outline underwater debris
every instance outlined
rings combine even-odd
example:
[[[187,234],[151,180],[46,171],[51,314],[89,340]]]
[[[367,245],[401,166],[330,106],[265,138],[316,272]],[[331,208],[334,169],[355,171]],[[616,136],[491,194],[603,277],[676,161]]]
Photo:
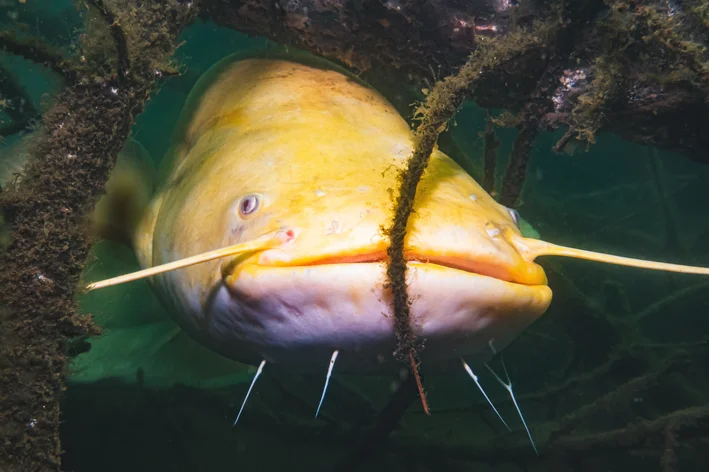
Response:
[[[175,39],[190,17],[190,13],[176,1],[164,0],[130,12],[122,7],[113,10],[114,19],[111,28],[125,38],[126,49],[119,46],[117,60],[114,47],[98,47],[100,43],[82,42],[88,61],[67,57],[35,38],[28,39],[15,32],[5,31],[0,34],[0,49],[46,65],[66,79],[66,86],[43,117],[43,134],[25,166],[21,182],[2,190],[0,204],[8,230],[9,244],[0,255],[0,370],[0,448],[0,468],[4,471],[59,471],[61,449],[59,438],[59,400],[66,371],[68,338],[97,332],[90,318],[76,314],[73,296],[92,241],[86,231],[84,222],[100,197],[117,154],[127,137],[136,115],[141,111],[157,77],[153,71],[167,64],[175,47]],[[105,13],[120,2],[89,2],[87,22],[95,18],[96,8]],[[135,60],[127,63],[126,54],[134,48],[140,51]],[[116,60],[123,65],[116,74],[108,64]],[[120,94],[111,94],[111,87],[125,91]]]
[[[521,193],[526,177],[528,165],[531,155],[532,148],[538,134],[540,120],[546,107],[543,103],[540,107],[532,102],[524,108],[519,118],[518,135],[514,142],[513,149],[505,173],[499,199],[500,203],[509,208],[514,208]]]
[[[484,77],[470,98],[486,109],[520,110],[538,91],[538,80],[552,64],[557,72],[557,80],[564,77],[563,72],[604,65],[595,76],[577,83],[563,99],[570,111],[547,113],[542,124],[545,129],[573,128],[572,137],[580,134],[583,142],[592,143],[595,135],[601,132],[614,132],[633,142],[651,145],[704,162],[709,161],[709,138],[701,130],[709,126],[709,104],[707,86],[707,9],[705,1],[699,0],[669,3],[665,0],[630,1],[626,0],[530,0],[515,2],[488,0],[421,2],[406,0],[382,3],[363,10],[355,3],[344,3],[332,0],[305,0],[264,4],[257,0],[234,2],[204,0],[202,16],[222,25],[308,50],[362,71],[364,77],[384,74],[405,80],[431,80],[432,66],[441,77],[452,74],[476,48],[483,46],[486,40],[503,38],[520,26],[527,26],[535,21],[550,22],[562,16],[567,32],[558,51],[545,54],[532,50]],[[462,35],[460,19],[468,25],[472,34]],[[633,89],[642,90],[644,99],[633,98]]]
[[[415,336],[410,319],[406,277],[407,264],[404,255],[404,243],[408,219],[412,211],[418,184],[425,170],[439,135],[447,125],[478,80],[489,70],[493,69],[521,54],[544,43],[553,30],[551,25],[537,24],[535,29],[530,32],[519,30],[499,40],[490,40],[489,46],[477,48],[457,74],[449,76],[436,83],[428,95],[426,101],[416,112],[421,122],[415,132],[416,148],[400,176],[400,187],[396,196],[394,222],[386,231],[390,241],[387,251],[387,286],[392,291],[397,345],[394,355],[404,362],[409,362],[418,387],[424,411],[428,414],[428,407],[419,374],[418,352],[422,347]]]
[[[39,117],[38,113],[23,87],[6,67],[0,64],[0,112],[4,111],[10,117],[10,123],[6,125],[0,122],[0,140],[4,137],[29,129],[31,122]]]
[[[397,426],[407,409],[415,401],[416,395],[420,393],[414,377],[410,374],[397,389],[385,407],[380,410],[373,423],[362,436],[359,442],[353,449],[352,453],[347,455],[338,465],[332,469],[336,472],[354,472],[369,458],[379,453],[383,448],[390,434]]]
[[[12,54],[17,55],[35,62],[48,68],[63,77],[69,80],[75,80],[77,71],[75,61],[64,57],[62,52],[49,45],[41,38],[30,36],[21,36],[12,31],[0,31],[0,50]]]

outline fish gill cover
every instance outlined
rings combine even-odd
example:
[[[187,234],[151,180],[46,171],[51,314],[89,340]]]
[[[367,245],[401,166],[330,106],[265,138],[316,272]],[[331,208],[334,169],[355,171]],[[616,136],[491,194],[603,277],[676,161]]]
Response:
[[[3,470],[56,470],[60,467],[59,398],[67,373],[67,361],[81,343],[73,341],[98,330],[89,318],[76,312],[74,297],[92,242],[83,224],[99,197],[117,155],[158,80],[181,73],[171,62],[182,30],[201,16],[204,20],[308,50],[344,64],[384,90],[399,81],[426,89],[416,113],[418,146],[394,191],[397,213],[391,225],[388,274],[394,294],[400,355],[417,369],[418,343],[409,327],[403,239],[413,197],[433,146],[466,98],[493,112],[488,123],[518,129],[501,185],[496,189],[494,178],[482,180],[506,206],[519,205],[533,146],[543,130],[565,129],[553,149],[568,152],[594,143],[600,132],[615,133],[625,139],[706,162],[707,60],[705,45],[709,4],[703,1],[625,1],[621,0],[420,2],[399,1],[353,2],[166,1],[148,3],[92,0],[79,18],[80,36],[72,28],[66,37],[40,37],[30,28],[20,28],[7,21],[0,35],[0,45],[5,52],[39,63],[61,78],[60,92],[40,112],[27,107],[26,90],[6,70],[1,90],[10,124],[2,128],[4,137],[32,128],[38,135],[37,144],[16,185],[3,184],[2,203],[6,247],[1,263],[2,293],[0,421],[3,440],[0,464]],[[706,434],[706,407],[695,406],[659,412],[650,419],[588,436],[572,434],[576,422],[616,403],[623,404],[663,376],[685,377],[684,362],[703,351],[704,340],[676,344],[676,353],[658,361],[656,354],[638,354],[632,332],[614,317],[592,306],[589,324],[606,336],[607,360],[587,375],[569,378],[558,390],[617,371],[619,363],[638,375],[614,391],[548,425],[544,443],[547,455],[569,460],[592,449],[643,448],[647,441],[660,443],[663,468],[671,470],[680,438],[697,439]],[[393,398],[400,404],[384,410],[363,440],[360,456],[373,453],[375,442],[384,440],[397,422],[385,416],[416,397],[402,392]],[[514,445],[508,451],[494,446],[469,452],[450,447],[448,456],[499,461],[497,454],[527,455]],[[43,4],[29,2],[30,6],[2,5],[9,19],[28,24],[42,15]],[[495,164],[496,136],[491,125],[485,135],[485,176]],[[616,286],[609,286],[607,296],[627,306]],[[575,355],[566,370],[575,372],[581,362]],[[571,291],[574,284],[559,275]],[[690,385],[682,393],[694,396]],[[422,393],[424,382],[412,391]]]

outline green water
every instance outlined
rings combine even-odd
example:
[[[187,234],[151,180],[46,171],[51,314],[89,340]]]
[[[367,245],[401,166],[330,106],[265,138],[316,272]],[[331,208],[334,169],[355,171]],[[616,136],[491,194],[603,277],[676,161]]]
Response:
[[[701,277],[623,268],[582,261],[542,260],[555,296],[551,309],[505,351],[505,360],[523,411],[542,452],[551,431],[566,438],[573,461],[535,456],[507,393],[485,371],[478,374],[513,431],[506,431],[465,373],[425,377],[433,416],[425,416],[415,400],[380,451],[368,458],[361,469],[396,471],[658,470],[657,460],[582,438],[620,430],[639,418],[651,419],[687,407],[705,405],[709,391],[709,351],[702,343],[709,332],[709,282]],[[66,471],[342,470],[402,380],[398,378],[345,376],[335,373],[319,420],[312,420],[325,376],[299,376],[269,367],[257,384],[238,427],[231,427],[255,370],[214,354],[190,339],[177,327],[143,281],[82,296],[79,303],[104,329],[102,336],[88,340],[91,348],[74,359],[63,406],[62,441]],[[679,156],[628,143],[615,136],[601,135],[591,150],[573,156],[552,154],[551,149],[561,133],[543,133],[536,141],[519,210],[531,230],[556,243],[641,258],[709,266],[709,219],[707,212],[709,168]],[[200,22],[185,30],[177,57],[186,69],[185,75],[164,80],[131,132],[159,163],[186,95],[199,75],[224,56],[237,51],[275,47],[271,42]],[[481,176],[485,112],[469,102],[461,109],[449,131],[460,163],[476,177]],[[130,250],[105,241],[97,244],[83,279],[97,280],[138,269]],[[56,93],[59,86],[43,68],[15,57],[0,56],[0,61],[20,79],[38,109],[42,109],[42,95]],[[69,3],[52,2],[54,10],[39,12],[28,7],[18,21],[37,15],[37,32],[61,41],[69,36],[76,22]],[[515,138],[515,130],[497,130],[501,142],[497,170],[498,184]],[[689,444],[680,450],[685,470],[700,470],[707,453]],[[390,84],[401,96],[382,90],[400,109],[422,94]],[[671,361],[681,351],[690,362]],[[608,361],[616,346],[623,346],[612,363]]]

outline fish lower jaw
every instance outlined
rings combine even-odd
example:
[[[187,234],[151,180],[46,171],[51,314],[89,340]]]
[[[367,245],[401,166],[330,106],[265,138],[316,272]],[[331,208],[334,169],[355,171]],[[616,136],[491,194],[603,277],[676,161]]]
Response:
[[[321,370],[335,350],[339,350],[338,372],[377,373],[400,368],[401,364],[393,358],[396,342],[391,293],[386,282],[386,266],[380,261],[371,263],[347,263],[289,267],[268,267],[252,264],[243,265],[233,279],[225,280],[214,296],[205,319],[210,321],[197,334],[204,344],[226,356],[242,362],[257,364],[263,359],[296,372],[315,373]],[[415,334],[426,342],[420,358],[431,366],[449,364],[453,361],[486,358],[491,354],[489,343],[493,342],[496,349],[501,350],[547,309],[552,293],[546,285],[525,286],[429,263],[412,262],[407,269],[408,294],[411,301],[410,318]]]

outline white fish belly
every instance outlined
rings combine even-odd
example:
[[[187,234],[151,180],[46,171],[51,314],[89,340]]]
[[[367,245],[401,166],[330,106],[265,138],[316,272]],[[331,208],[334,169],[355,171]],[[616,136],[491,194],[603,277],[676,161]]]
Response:
[[[238,361],[256,364],[263,359],[300,373],[322,373],[335,349],[340,351],[337,363],[337,372],[364,373],[384,372],[402,366],[392,357],[396,346],[390,292],[385,289],[385,265],[381,263],[360,263],[278,268],[249,265],[242,268],[235,284],[231,287],[219,286],[202,314],[185,312],[177,316],[198,318],[178,320],[200,341],[208,347]],[[421,357],[429,373],[435,365],[444,366],[461,357],[473,361],[490,357],[490,342],[500,351],[546,310],[551,300],[551,290],[546,286],[527,286],[512,284],[493,278],[431,264],[410,263],[407,277],[414,330],[426,342]]]

